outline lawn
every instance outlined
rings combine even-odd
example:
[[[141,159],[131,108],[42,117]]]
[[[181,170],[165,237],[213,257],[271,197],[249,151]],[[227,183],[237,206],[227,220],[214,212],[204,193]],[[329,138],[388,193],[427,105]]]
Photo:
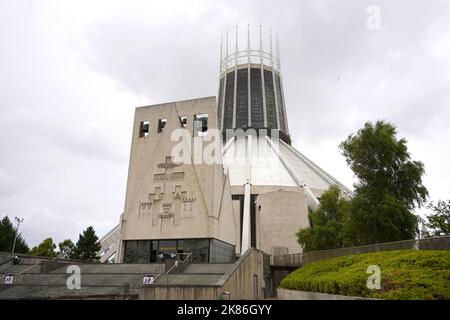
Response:
[[[426,250],[422,251],[412,250],[399,250],[355,255],[324,260],[311,263],[294,271],[281,281],[280,288],[344,295],[386,299],[401,299],[405,300],[416,299],[440,299],[450,300],[450,250]],[[369,265],[376,265],[380,267],[381,273],[381,289],[367,289],[367,278],[372,274],[366,272]]]

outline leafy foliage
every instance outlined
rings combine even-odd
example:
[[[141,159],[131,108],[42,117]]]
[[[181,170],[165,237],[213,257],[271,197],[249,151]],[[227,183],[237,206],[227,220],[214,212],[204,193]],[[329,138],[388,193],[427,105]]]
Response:
[[[355,134],[350,136],[340,144],[341,151],[359,181],[354,185],[355,189],[354,195],[351,200],[340,199],[339,190],[335,187],[324,193],[320,201],[320,206],[316,211],[309,214],[311,228],[301,229],[297,234],[299,243],[304,246],[304,251],[330,249],[348,246],[356,246],[377,243],[413,239],[417,232],[417,218],[413,212],[414,207],[423,205],[428,195],[428,190],[423,186],[421,178],[424,173],[424,164],[417,161],[412,161],[406,145],[406,139],[396,139],[397,130],[392,124],[377,120],[375,124],[368,122]]]
[[[340,148],[348,164],[358,179],[355,185],[355,195],[352,200],[347,233],[353,237],[350,241],[353,245],[360,245],[381,242],[405,240],[414,238],[417,231],[417,220],[412,210],[423,205],[428,195],[428,190],[422,185],[422,177],[425,172],[423,163],[418,161],[412,161],[406,145],[406,139],[396,139],[397,130],[392,124],[382,121],[378,121],[374,124],[368,122],[354,135],[350,135],[347,140],[341,143]]]
[[[450,276],[450,250],[426,250],[422,251],[412,250],[399,250],[355,255],[324,260],[311,263],[304,266],[291,273],[281,281],[280,287],[287,289],[318,292],[343,295],[367,297],[385,299],[446,299],[450,299],[450,287],[448,283]],[[378,265],[381,270],[381,290],[371,290],[366,287],[368,276],[367,269],[369,265]]]
[[[60,259],[68,259],[72,257],[74,253],[75,247],[75,246],[71,240],[70,239],[66,239],[58,244],[59,250],[57,254]]]
[[[77,241],[75,249],[73,251],[72,258],[76,259],[93,261],[91,260],[98,260],[101,258],[96,253],[101,249],[101,245],[99,239],[95,233],[95,231],[91,225],[85,230],[79,236],[79,240]]]
[[[15,234],[15,229],[13,225],[7,215],[0,222],[0,251],[11,252],[14,240]],[[29,248],[27,244],[19,232],[16,240],[15,251],[17,253],[29,253]]]
[[[346,158],[347,162],[359,181],[355,186],[356,190],[362,190],[366,196],[378,197],[380,191],[384,191],[380,197],[382,198],[384,193],[390,194],[402,205],[409,209],[413,209],[417,203],[419,207],[425,202],[428,195],[428,191],[422,184],[421,178],[424,173],[424,166],[422,162],[410,160],[410,156],[406,145],[407,141],[404,139],[397,140],[396,136],[397,132],[396,128],[392,124],[382,121],[377,121],[374,126],[371,122],[365,123],[364,128],[360,129],[356,135],[350,135],[340,146],[342,153]]]
[[[404,240],[409,239],[413,239],[417,231],[417,219],[413,212],[412,212],[400,204],[395,197],[387,193],[377,196],[377,200],[358,192],[351,201],[351,208],[347,226],[346,227],[348,239],[348,243],[354,246]]]
[[[429,228],[433,230],[432,235],[435,236],[446,235],[450,235],[450,200],[445,201],[439,200],[435,205],[432,201],[428,207],[436,213],[427,215],[428,223],[425,225]]]
[[[310,213],[309,217],[311,228],[300,229],[297,234],[298,242],[303,246],[305,251],[319,250],[339,248],[343,246],[344,238],[344,219],[347,214],[348,216],[349,201],[345,200],[340,197],[340,190],[337,186],[333,186],[323,194],[320,200],[320,205],[316,211]]]
[[[37,246],[36,246],[31,250],[31,254],[35,256],[50,257],[56,257],[56,253],[55,250],[57,245],[53,243],[53,239],[51,238],[46,238],[48,239],[42,240],[44,241]]]

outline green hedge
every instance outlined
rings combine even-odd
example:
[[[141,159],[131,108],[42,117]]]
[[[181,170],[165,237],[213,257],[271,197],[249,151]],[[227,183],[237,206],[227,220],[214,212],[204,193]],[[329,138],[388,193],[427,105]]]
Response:
[[[431,250],[427,251],[407,250],[399,250],[355,255],[324,260],[311,263],[294,271],[282,280],[280,288],[344,295],[386,299],[441,299],[450,300],[450,250]],[[368,290],[367,285],[367,280],[370,275],[367,271],[368,265],[379,265],[381,272],[381,289]]]

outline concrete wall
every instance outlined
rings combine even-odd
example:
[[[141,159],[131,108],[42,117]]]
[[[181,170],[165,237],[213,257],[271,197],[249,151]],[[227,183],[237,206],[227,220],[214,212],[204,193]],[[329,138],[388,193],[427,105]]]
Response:
[[[277,289],[277,299],[280,300],[377,300],[375,299],[371,299],[367,298],[339,295],[328,294],[315,292],[310,292],[293,290],[281,289]]]
[[[450,250],[450,235],[448,236],[436,237],[423,239],[416,241],[418,249],[421,250]]]
[[[199,159],[198,165],[192,151],[198,146],[193,140],[204,142],[199,148],[205,150],[213,144],[205,138],[197,137],[193,130],[194,118],[197,114],[208,114],[208,129],[217,127],[216,102],[215,97],[204,98],[137,108],[135,114],[124,214],[121,223],[121,240],[204,238],[214,238],[235,245],[235,228],[231,198],[231,190],[221,163],[208,164]],[[167,165],[167,158],[174,155],[174,147],[183,145],[191,152],[192,158],[187,153],[189,161]],[[178,116],[187,116],[186,137],[185,142],[172,141],[172,133],[177,129],[183,129]],[[139,137],[140,122],[149,121],[150,128],[148,138]],[[158,119],[167,119],[166,125],[159,134],[158,131]],[[123,253],[119,252],[119,262],[123,260]],[[123,244],[118,247],[123,251]]]
[[[223,280],[223,284],[219,293],[230,292],[230,300],[243,299],[260,299],[264,297],[264,290],[265,286],[264,279],[265,276],[264,271],[264,253],[258,250],[253,249],[249,249],[237,262],[229,273],[224,275]],[[257,297],[255,297],[255,274],[257,277]]]
[[[298,244],[296,234],[300,228],[304,228],[309,227],[307,199],[301,188],[298,192],[280,190],[261,194],[257,198],[256,208],[257,232],[257,248],[269,254],[273,255],[276,248],[287,248],[289,253],[297,253],[302,252],[302,248]]]
[[[300,266],[312,262],[337,257],[363,253],[410,249],[421,250],[450,250],[450,236],[441,236],[443,237],[438,237],[416,240],[410,240],[386,243],[377,244],[355,247],[345,248],[330,250],[314,251],[297,254],[281,255],[272,257],[273,262],[271,263],[275,266]]]
[[[264,279],[265,275],[264,271],[264,253],[258,250],[253,249],[249,249],[239,259],[228,273],[224,275],[220,281],[216,285],[206,286],[191,286],[169,285],[159,285],[157,284],[141,289],[140,300],[147,300],[216,300],[221,299],[225,296],[223,292],[228,292],[230,300],[243,299],[251,300],[258,298],[260,299],[264,297],[265,284]],[[255,274],[258,278],[255,286]],[[255,297],[255,287],[257,291],[257,297]]]
[[[27,265],[51,263],[70,264],[75,264],[80,263],[87,264],[85,263],[94,264],[99,264],[99,262],[93,262],[74,259],[57,259],[53,257],[45,257],[35,256],[28,254],[15,253],[14,256],[19,256],[20,260],[19,264],[27,264]],[[10,252],[6,252],[0,251],[0,265],[6,261],[10,261],[12,257]]]
[[[140,300],[217,300],[219,296],[220,288],[216,287],[202,286],[157,286],[155,287],[148,287],[141,289],[141,293],[139,297]]]

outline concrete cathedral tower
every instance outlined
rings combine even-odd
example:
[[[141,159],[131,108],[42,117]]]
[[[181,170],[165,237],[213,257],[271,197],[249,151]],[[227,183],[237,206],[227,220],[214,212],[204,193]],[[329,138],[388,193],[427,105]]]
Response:
[[[237,26],[235,37],[236,45],[233,53],[229,53],[229,33],[226,34],[225,53],[221,45],[221,54],[218,108],[218,122],[225,138],[223,151],[224,165],[230,177],[236,219],[241,220],[236,241],[238,250],[241,254],[251,247],[260,249],[270,254],[300,252],[301,248],[297,243],[295,234],[300,228],[309,226],[308,212],[317,208],[320,195],[332,185],[338,185],[346,192],[350,192],[347,188],[291,146],[281,73],[279,43],[277,37],[275,55],[273,48],[272,33],[269,29],[269,44],[268,49],[263,46],[263,37],[262,26],[259,26],[259,44],[255,45],[251,44],[250,26],[247,26],[247,45],[243,50],[239,50],[238,31]]]
[[[229,53],[229,34],[227,30],[225,49],[221,46],[220,77],[218,101],[218,118],[220,129],[224,131],[228,129],[246,128],[277,130],[284,141],[290,143],[289,132],[285,106],[281,74],[280,70],[279,43],[277,37],[276,44],[276,54],[273,50],[272,31],[270,30],[269,50],[263,47],[262,25],[259,26],[259,44],[251,44],[250,35],[250,25],[247,25],[247,45],[240,50],[239,45],[238,27],[236,25],[234,52]]]

